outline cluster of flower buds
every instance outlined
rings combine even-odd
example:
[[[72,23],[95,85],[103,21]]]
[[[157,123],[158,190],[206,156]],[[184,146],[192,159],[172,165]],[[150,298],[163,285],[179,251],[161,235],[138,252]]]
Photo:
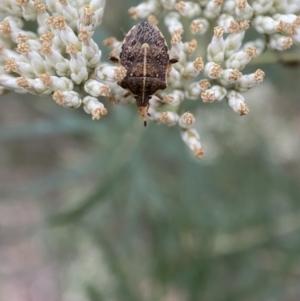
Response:
[[[300,11],[300,4],[298,0],[279,1],[254,0],[249,3],[245,0],[203,0],[199,1],[149,0],[129,9],[129,14],[134,20],[147,18],[150,23],[158,24],[155,15],[160,14],[164,11],[164,22],[171,36],[171,52],[179,56],[179,62],[174,65],[168,77],[168,83],[169,91],[164,96],[163,100],[153,97],[151,101],[151,108],[150,112],[153,119],[171,126],[177,124],[181,129],[182,139],[194,153],[196,157],[201,158],[203,154],[198,133],[194,127],[195,119],[191,113],[180,113],[182,109],[181,103],[185,100],[195,100],[202,99],[204,103],[218,102],[224,99],[232,110],[242,116],[248,114],[249,110],[244,98],[243,93],[254,87],[264,79],[264,72],[259,69],[249,75],[241,72],[250,61],[268,49],[282,51],[288,48],[293,44],[300,45],[300,19],[298,15]],[[206,57],[202,59],[198,54],[197,42],[204,43],[198,37],[209,32],[209,26],[213,26],[213,35],[206,49]],[[247,30],[251,25],[262,37],[248,43],[243,41]],[[187,36],[194,35],[194,39],[188,42],[181,41],[187,31]]]
[[[149,0],[127,10],[133,20],[144,19],[155,25],[159,24],[158,15],[163,16],[163,21],[171,37],[170,54],[177,56],[179,60],[168,72],[168,87],[159,98],[154,95],[150,100],[149,119],[170,126],[179,125],[183,142],[194,152],[196,158],[201,158],[203,154],[199,135],[195,127],[195,117],[182,109],[184,100],[201,100],[205,103],[225,101],[232,110],[242,116],[250,113],[243,94],[263,80],[264,72],[259,69],[250,74],[243,73],[244,68],[254,58],[262,54],[266,49],[281,51],[300,43],[300,7],[299,0],[289,0],[288,4],[282,0],[254,0],[248,3],[247,0],[203,0],[197,1]],[[107,114],[107,110],[98,99],[99,96],[107,97],[111,104],[127,104],[136,102],[133,96],[126,97],[126,92],[116,82],[125,76],[127,70],[123,67],[101,62],[101,50],[92,38],[95,28],[101,24],[105,4],[105,0],[90,0],[88,4],[82,0],[16,0],[3,0],[0,5],[0,94],[9,89],[19,93],[30,93],[43,96],[50,95],[59,105],[69,108],[82,107],[94,119],[98,119]],[[249,27],[254,28],[261,37],[248,43],[244,41],[245,34]],[[26,20],[36,21],[38,25],[37,34],[23,29]],[[113,49],[118,48],[121,43],[114,38],[106,38],[104,45]],[[200,57],[200,40],[209,40],[204,58]],[[198,37],[212,32],[213,36],[208,39]],[[185,41],[185,36],[192,36],[192,40]],[[14,6],[10,1],[17,1]]]
[[[0,92],[7,90],[13,90],[19,93],[31,93],[36,95],[45,96],[51,95],[58,105],[68,108],[77,108],[82,106],[87,113],[92,115],[92,119],[98,119],[107,114],[105,107],[96,97],[109,95],[110,89],[103,77],[97,80],[91,79],[92,74],[97,70],[104,69],[100,62],[101,52],[92,37],[95,30],[101,23],[105,4],[105,0],[91,0],[87,6],[84,1],[70,0],[46,0],[42,3],[37,0],[17,0],[13,5],[11,0],[3,0],[0,5],[0,11],[3,16],[0,23]],[[37,34],[23,29],[25,21],[37,21],[38,26]],[[79,93],[83,87],[88,96]]]

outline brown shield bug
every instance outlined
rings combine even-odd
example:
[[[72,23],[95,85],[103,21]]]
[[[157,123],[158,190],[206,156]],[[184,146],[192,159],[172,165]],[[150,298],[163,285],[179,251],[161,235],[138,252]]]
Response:
[[[160,31],[156,26],[146,22],[141,22],[133,27],[126,35],[122,44],[119,59],[115,54],[115,50],[110,53],[109,58],[112,62],[119,64],[125,68],[126,74],[123,79],[118,81],[118,85],[127,90],[126,97],[133,94],[137,104],[139,112],[144,121],[144,125],[146,126],[146,117],[148,113],[149,105],[149,100],[153,94],[162,99],[162,97],[158,92],[165,89],[167,86],[167,74],[171,69],[171,65],[178,62],[178,57],[170,58],[167,44],[165,39]]]

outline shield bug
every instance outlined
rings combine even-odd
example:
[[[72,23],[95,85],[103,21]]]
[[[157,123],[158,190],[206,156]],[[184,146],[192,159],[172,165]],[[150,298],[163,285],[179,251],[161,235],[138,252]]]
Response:
[[[162,99],[162,97],[158,92],[165,89],[167,86],[167,74],[171,69],[171,65],[178,62],[178,57],[170,58],[167,44],[165,39],[160,31],[156,26],[147,22],[143,22],[136,25],[127,33],[121,46],[119,58],[115,55],[115,51],[110,52],[109,59],[113,62],[121,65],[126,69],[126,74],[123,79],[117,82],[117,84],[128,91],[124,96],[126,97],[133,94],[137,104],[138,110],[144,121],[144,125],[146,126],[146,117],[148,114],[149,100],[153,94]]]

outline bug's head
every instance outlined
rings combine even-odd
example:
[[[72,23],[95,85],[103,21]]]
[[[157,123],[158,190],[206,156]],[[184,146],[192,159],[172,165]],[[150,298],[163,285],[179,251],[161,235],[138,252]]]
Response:
[[[149,101],[151,98],[151,96],[146,94],[137,94],[139,95],[134,95],[134,97],[136,100],[137,106],[140,107],[140,106],[143,107],[147,107],[149,103]]]

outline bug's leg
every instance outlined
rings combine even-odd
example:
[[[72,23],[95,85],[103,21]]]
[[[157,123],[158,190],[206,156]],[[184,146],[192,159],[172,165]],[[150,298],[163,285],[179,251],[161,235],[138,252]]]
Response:
[[[178,62],[179,61],[179,57],[176,55],[170,52],[169,55],[170,58],[168,62],[167,70],[167,74],[168,76],[172,68],[172,65]]]
[[[118,64],[120,63],[120,60],[114,52],[113,50],[109,55],[109,57],[108,57],[111,62]]]
[[[159,93],[158,92],[153,95],[157,96],[162,102],[163,100],[163,96]]]
[[[173,53],[171,52],[169,52],[169,55],[170,59],[169,60],[169,64],[174,64],[178,62],[179,61],[179,57]]]
[[[174,64],[178,62],[179,61],[178,57],[173,57],[175,58],[171,58],[169,61],[169,64]]]
[[[148,116],[152,116],[151,115],[148,111],[149,111],[150,103],[148,103],[147,108],[147,110],[146,111]]]
[[[122,96],[125,98],[126,98],[131,95],[131,92],[128,92]]]
[[[108,59],[114,63],[119,64],[120,64],[120,58],[119,56],[121,52],[121,47],[122,43],[117,43],[116,45],[109,54],[108,58],[110,58]],[[115,40],[114,37],[113,39]]]

